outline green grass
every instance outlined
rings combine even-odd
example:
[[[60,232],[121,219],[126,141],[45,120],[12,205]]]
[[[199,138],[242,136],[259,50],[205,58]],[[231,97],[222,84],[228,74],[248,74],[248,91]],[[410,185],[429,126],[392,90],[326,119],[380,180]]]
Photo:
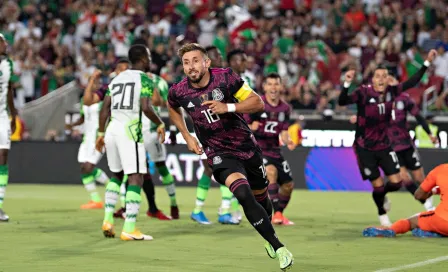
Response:
[[[144,214],[147,205],[145,200],[137,224],[142,231],[155,237],[153,242],[123,242],[118,239],[104,239],[101,230],[103,210],[81,211],[78,206],[87,200],[87,194],[81,186],[67,186],[9,185],[4,209],[11,217],[10,223],[0,224],[0,272],[21,271],[45,272],[58,271],[87,271],[128,272],[146,271],[156,272],[217,271],[279,271],[278,262],[268,258],[264,250],[262,240],[246,220],[240,226],[224,226],[217,224],[202,226],[190,221],[189,216],[194,204],[195,192],[193,188],[178,188],[178,199],[181,212],[181,221],[163,222],[147,218]],[[280,238],[295,255],[295,265],[292,271],[372,271],[409,264],[447,255],[448,239],[418,239],[408,235],[392,239],[362,238],[361,233],[364,228],[378,223],[374,205],[368,193],[317,192],[296,191],[285,214],[297,225],[276,228]],[[391,220],[409,216],[423,209],[407,192],[389,195],[392,202]],[[219,189],[211,189],[206,204],[205,212],[214,223],[217,219],[217,208],[220,202]],[[168,211],[169,200],[163,188],[157,188],[158,203],[161,209]],[[408,271],[446,271],[447,261]],[[117,231],[121,231],[122,219],[116,222]]]

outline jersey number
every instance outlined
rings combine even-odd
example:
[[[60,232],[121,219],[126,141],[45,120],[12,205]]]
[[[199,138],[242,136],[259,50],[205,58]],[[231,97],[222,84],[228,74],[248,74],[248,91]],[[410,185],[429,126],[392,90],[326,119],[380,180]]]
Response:
[[[282,163],[283,167],[283,171],[286,173],[289,173],[290,171],[291,170],[289,165],[287,161],[283,161]]]
[[[208,110],[204,110],[200,112],[202,113],[206,116],[208,123],[212,123],[216,122],[220,120],[220,117],[216,114],[215,114],[210,110],[212,109],[206,109]]]
[[[393,162],[396,164],[396,168],[399,169],[400,167],[397,154],[393,151],[388,154],[392,157]]]
[[[278,122],[272,121],[267,121],[265,127],[265,132],[270,133],[274,133],[274,134],[276,133],[275,128],[278,124]]]
[[[386,107],[384,103],[380,103],[382,104],[377,104],[379,110],[379,114],[382,115],[384,115],[386,112]]]
[[[117,97],[117,102],[113,105],[113,109],[127,110],[131,110],[133,109],[134,91],[135,83],[118,83],[120,84],[115,84],[112,86],[113,98]],[[119,102],[120,100],[121,98],[121,102]]]
[[[262,172],[263,176],[263,178],[266,178],[267,174],[266,176],[266,170],[264,165],[262,165],[259,167]]]

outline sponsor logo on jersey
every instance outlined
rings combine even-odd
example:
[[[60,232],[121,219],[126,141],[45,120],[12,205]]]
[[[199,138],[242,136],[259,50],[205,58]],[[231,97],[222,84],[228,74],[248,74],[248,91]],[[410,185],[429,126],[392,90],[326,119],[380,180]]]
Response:
[[[213,90],[212,93],[213,100],[220,101],[222,101],[224,99],[224,95],[223,94],[219,88],[217,88]]]
[[[403,110],[404,108],[404,103],[402,101],[398,101],[396,105],[397,109],[399,110]]]
[[[220,156],[215,156],[213,159],[213,164],[216,165],[222,163],[222,160]]]

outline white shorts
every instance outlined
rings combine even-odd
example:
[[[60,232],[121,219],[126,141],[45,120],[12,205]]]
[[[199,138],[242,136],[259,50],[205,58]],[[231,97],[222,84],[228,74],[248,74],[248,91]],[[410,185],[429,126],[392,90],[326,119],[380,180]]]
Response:
[[[79,148],[78,157],[78,162],[81,163],[90,163],[96,166],[101,159],[103,155],[104,154],[95,149],[95,143],[90,143],[82,142]]]
[[[0,117],[0,149],[10,149],[11,143],[10,136],[11,138],[11,123],[8,117],[4,118],[5,117]]]
[[[160,144],[157,132],[144,131],[146,132],[143,133],[144,145],[146,150],[149,154],[150,156],[150,160],[154,162],[162,162],[166,161],[167,153],[166,148],[164,144]]]
[[[112,172],[117,173],[123,171],[126,175],[139,173],[142,174],[146,174],[147,172],[146,154],[145,149],[143,143],[138,143],[130,139],[125,135],[116,134],[110,133],[108,129],[106,132],[105,141],[106,153],[109,167]]]

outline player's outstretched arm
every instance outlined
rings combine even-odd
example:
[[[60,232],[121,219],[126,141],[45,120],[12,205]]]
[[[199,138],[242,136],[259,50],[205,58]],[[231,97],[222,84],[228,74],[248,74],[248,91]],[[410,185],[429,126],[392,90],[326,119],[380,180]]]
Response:
[[[15,131],[16,127],[16,121],[17,111],[14,104],[13,93],[12,82],[9,82],[7,98],[8,108],[10,112],[11,118],[11,133],[12,135]]]
[[[77,121],[68,125],[67,124],[67,129],[71,130],[72,128],[80,125],[84,123],[85,119],[84,120],[84,115],[81,115]]]
[[[357,89],[350,94],[351,95],[348,94],[351,84],[354,79],[355,75],[355,70],[350,70],[346,72],[342,90],[340,95],[338,99],[338,103],[340,106],[344,106],[352,104],[357,103],[359,99],[359,93],[358,89]]]
[[[102,72],[99,70],[95,70],[94,72],[89,79],[88,85],[87,86],[84,92],[83,99],[83,103],[87,106],[89,106],[99,102],[102,99],[94,92],[93,87],[94,89],[95,80],[100,76]]]
[[[181,108],[171,106],[169,102],[168,105],[170,119],[172,124],[174,124],[182,135],[186,142],[189,150],[199,155],[203,153],[202,149],[199,144],[196,138],[192,136],[189,132],[185,122],[184,116]]]
[[[437,184],[437,177],[440,166],[438,166],[429,173],[425,179],[420,185],[418,189],[415,191],[414,195],[415,199],[424,201],[429,198],[432,194],[432,190]]]
[[[430,130],[429,126],[424,117],[419,113],[415,115],[415,117],[417,121],[422,127],[426,133],[430,136],[432,142],[435,143],[438,141],[437,135],[432,135],[431,131]]]
[[[412,76],[407,80],[401,84],[401,88],[398,88],[398,92],[403,92],[411,88],[412,88],[418,84],[424,75],[427,69],[431,64],[433,62],[437,55],[437,51],[433,49],[428,54],[428,56],[421,68]]]
[[[163,122],[159,115],[157,115],[154,111],[152,106],[150,102],[150,98],[148,97],[141,97],[141,101],[142,109],[143,113],[154,123],[158,126],[162,125],[163,123]]]

